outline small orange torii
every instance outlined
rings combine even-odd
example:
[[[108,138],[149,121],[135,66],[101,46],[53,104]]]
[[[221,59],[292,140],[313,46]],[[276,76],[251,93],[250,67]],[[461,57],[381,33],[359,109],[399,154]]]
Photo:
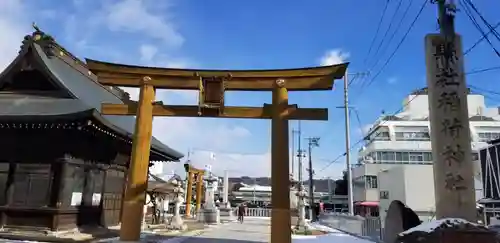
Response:
[[[194,167],[188,163],[184,164],[184,166],[187,175],[187,181],[186,204],[186,211],[185,213],[186,217],[189,217],[191,213],[191,206],[192,192],[193,182],[196,176],[196,179],[196,212],[200,211],[201,205],[201,201],[203,189],[203,178],[205,171],[201,169],[198,169]]]

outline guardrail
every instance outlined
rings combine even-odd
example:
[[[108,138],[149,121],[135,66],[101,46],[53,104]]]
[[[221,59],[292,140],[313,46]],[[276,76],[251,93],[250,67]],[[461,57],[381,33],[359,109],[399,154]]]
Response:
[[[343,213],[322,213],[319,218],[320,223],[329,227],[337,229],[353,234],[370,238],[376,240],[382,239],[382,233],[380,218],[376,217],[363,217],[358,215],[354,216]]]
[[[247,217],[269,217],[270,219],[272,209],[270,208],[246,208],[245,215]],[[235,208],[233,212],[233,215],[238,215],[238,208]]]

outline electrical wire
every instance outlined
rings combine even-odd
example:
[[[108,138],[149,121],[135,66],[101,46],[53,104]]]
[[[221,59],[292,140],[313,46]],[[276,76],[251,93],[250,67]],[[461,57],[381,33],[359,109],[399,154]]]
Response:
[[[470,6],[476,14],[480,17],[483,22],[489,29],[491,31],[498,41],[500,41],[500,35],[491,25],[479,11],[475,5],[469,0],[463,0],[460,2],[464,2]]]
[[[472,85],[468,85],[469,88],[477,90],[482,92],[491,94],[492,95],[496,95],[500,96],[500,92],[498,92],[482,88]]]
[[[379,53],[381,48],[384,43],[384,41],[386,38],[388,34],[391,29],[395,19],[401,7],[403,0],[398,0],[398,4],[389,22],[389,25],[384,34],[380,42],[375,51],[374,56],[377,57],[378,53]]]
[[[387,66],[400,48],[417,21],[422,13],[429,0],[424,0],[423,4],[421,6],[419,11],[412,22],[402,38],[394,50],[386,61],[376,74],[373,76],[367,84],[362,86],[361,88],[364,88],[370,86],[382,72]],[[362,93],[367,89],[363,89],[359,92]]]
[[[486,32],[483,30],[479,24],[476,19],[472,14],[470,9],[464,2],[464,0],[462,0],[458,3],[464,8],[465,15],[466,14],[469,19],[473,24],[476,28],[481,34],[491,47],[498,57],[500,57],[500,53],[494,46],[487,36]]]
[[[500,93],[498,92],[477,87],[472,85],[468,85],[468,87],[470,90],[482,95],[486,98],[492,100],[496,102],[500,102]]]
[[[494,70],[500,70],[500,66],[496,66],[498,67],[493,67],[472,71],[465,73],[465,75],[470,75],[484,72]],[[347,152],[344,152],[336,157],[329,163],[318,172],[319,173],[323,171],[333,164],[337,162],[337,161],[345,156],[346,156]],[[392,114],[394,116],[396,115],[406,108],[418,95],[416,95],[411,99],[401,108],[397,111]],[[365,136],[363,136],[363,138],[359,140],[349,148],[349,151],[364,141]],[[382,126],[386,121],[384,120],[378,124],[378,126]],[[472,89],[477,89],[479,88],[475,87]],[[494,93],[496,93],[493,91],[489,91]],[[472,88],[471,86],[471,85],[468,86]],[[500,93],[497,94],[500,95]]]
[[[500,70],[500,66],[495,66],[493,67],[486,68],[480,69],[472,70],[465,73],[465,75],[470,75],[486,72],[496,70]]]
[[[349,111],[353,111],[355,114],[358,125],[358,128],[360,129],[360,133],[361,132],[363,137],[365,137],[366,134],[363,131],[362,123],[360,118],[358,110],[353,108],[354,109],[350,109]]]
[[[365,58],[364,63],[366,63],[370,55],[374,44],[378,36],[381,26],[383,22],[383,20],[387,11],[390,0],[386,0],[386,2],[381,16],[377,26],[375,34],[370,44],[368,52],[366,57]]]
[[[410,1],[403,13],[403,14],[398,24],[387,41],[380,52],[380,56],[384,56],[390,44],[396,35],[398,31],[401,27],[413,3],[413,0],[410,0]],[[381,59],[377,58],[374,63],[375,64],[370,65],[370,68],[367,68],[368,72],[366,73],[370,73],[373,68],[378,64]],[[364,84],[368,77],[368,75],[363,77],[360,83],[363,88]]]
[[[498,22],[494,27],[493,25],[493,30],[490,30],[490,31],[485,34],[487,35],[482,35],[482,37],[476,41],[473,45],[466,50],[463,55],[465,56],[466,55],[475,48],[486,39],[486,37],[490,34],[500,26],[500,22]]]
[[[339,155],[333,160],[325,166],[320,170],[319,169],[318,173],[322,172],[340,159],[347,155],[347,151]],[[393,117],[405,109],[415,98],[419,96],[420,95],[416,95],[413,97],[405,103],[403,107],[402,107],[392,114]],[[350,151],[355,147],[361,143],[365,140],[365,137],[363,137],[363,138],[359,140],[354,144],[349,147],[349,151]],[[388,120],[383,120],[376,126],[380,126],[384,125],[387,121]]]

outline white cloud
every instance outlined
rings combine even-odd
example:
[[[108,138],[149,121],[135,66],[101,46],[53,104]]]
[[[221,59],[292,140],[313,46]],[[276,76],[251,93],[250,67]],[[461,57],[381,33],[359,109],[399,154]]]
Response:
[[[144,44],[139,47],[140,57],[141,62],[151,62],[156,55],[158,51],[158,48],[153,45]]]
[[[184,39],[175,29],[173,24],[162,16],[152,14],[145,5],[145,1],[133,0],[125,0],[104,6],[104,10],[98,10],[88,11],[86,18],[81,18],[82,9],[89,8],[87,1],[74,0],[76,11],[67,13],[64,23],[55,23],[62,26],[67,36],[58,36],[75,46],[67,48],[77,55],[82,51],[87,56],[93,52],[106,50],[106,53],[111,52],[117,61],[129,52],[113,48],[109,49],[95,41],[100,38],[92,38],[97,32],[110,31],[101,29],[108,27],[117,31],[134,32],[141,43],[148,43],[136,49],[137,57],[142,57],[144,62],[150,62],[155,63],[159,66],[185,68],[194,64],[186,59],[173,58],[160,55],[159,47],[151,44],[154,38],[171,47],[178,47],[183,43]],[[242,144],[251,139],[252,134],[247,128],[235,125],[222,120],[215,122],[211,120],[192,118],[164,118],[160,117],[154,119],[153,132],[154,136],[171,147],[186,154],[188,149],[196,147],[212,150],[218,155],[212,166],[215,173],[221,173],[225,170],[229,170],[233,176],[247,175],[252,176],[270,176],[270,155],[268,151],[260,151],[260,154],[245,154],[240,151],[220,152],[235,145]],[[0,70],[10,63],[17,55],[23,36],[31,32],[30,24],[32,20],[24,17],[31,16],[31,11],[25,11],[31,7],[18,0],[1,0],[0,5],[0,28],[2,35],[9,38],[0,38]],[[158,91],[157,100],[164,100],[166,104],[197,104],[197,92],[181,91]],[[192,157],[194,163],[202,167],[209,159],[209,151],[195,151]],[[164,165],[164,171],[175,169],[177,173],[182,174],[182,163],[172,163]],[[127,89],[134,99],[138,97],[138,91],[134,89]],[[49,9],[44,12],[48,14],[53,11]],[[49,32],[50,27],[43,28]]]
[[[350,53],[344,51],[340,49],[335,49],[327,51],[319,60],[320,65],[325,66],[338,64],[346,62],[346,60],[350,57]]]
[[[17,54],[19,50],[23,36],[29,31],[29,21],[25,18],[26,14],[24,13],[25,8],[20,1],[16,0],[2,0],[0,3],[0,29],[2,38],[0,38],[0,70],[3,70],[13,59]]]
[[[168,11],[163,12],[164,15],[156,14],[151,11],[152,7],[146,4],[146,1],[138,0],[122,0],[105,6],[104,11],[106,21],[109,28],[113,31],[138,32],[155,39],[162,40],[164,44],[173,47],[178,47],[182,45],[184,41],[183,37],[177,30],[172,21],[168,21],[168,16],[164,16]]]
[[[192,149],[193,153],[190,158],[194,166],[202,168],[208,163],[211,163],[214,173],[222,175],[224,170],[229,170],[232,176],[248,175],[249,176],[266,176],[270,175],[270,156],[267,151],[260,154],[245,154],[240,151],[227,151],[227,147],[232,147],[242,141],[248,140],[252,135],[250,131],[245,127],[232,125],[222,122],[210,123],[204,118],[161,117],[155,117],[153,123],[153,135],[166,144],[182,152],[187,155],[187,150]],[[166,104],[195,104],[197,101],[197,92],[175,91],[166,91],[162,90],[157,93],[157,100],[162,100]],[[163,166],[165,174],[175,169],[176,173],[182,173],[183,169],[183,163],[171,163]],[[139,89],[123,88],[131,94],[131,100],[137,100]],[[210,161],[210,152],[216,153],[216,161]]]

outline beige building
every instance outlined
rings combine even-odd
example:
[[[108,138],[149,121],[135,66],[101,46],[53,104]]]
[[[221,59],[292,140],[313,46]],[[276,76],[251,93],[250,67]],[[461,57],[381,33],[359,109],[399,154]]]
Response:
[[[417,166],[398,166],[382,171],[378,173],[379,185],[379,207],[380,217],[383,225],[387,211],[391,202],[394,200],[399,200],[415,211],[422,221],[427,221],[434,217],[435,209],[434,181],[433,174],[433,165],[419,165]]]
[[[394,195],[391,200],[399,199],[410,204],[419,204],[414,206],[424,211],[428,210],[425,202],[434,202],[434,197],[425,193],[419,195],[420,191],[426,190],[424,184],[418,182],[423,181],[428,182],[433,180],[432,166],[433,160],[430,137],[431,133],[428,117],[428,98],[426,90],[419,90],[409,95],[404,101],[405,109],[398,114],[389,116],[383,115],[374,123],[365,138],[366,143],[358,152],[358,163],[352,167],[353,193],[353,199],[355,206],[355,213],[360,214],[370,214],[374,216],[381,214],[383,209],[380,198],[380,191],[387,191],[379,177],[382,171],[393,177],[391,187],[399,187],[406,192],[398,198]],[[477,150],[487,146],[486,142],[500,137],[500,108],[488,108],[485,104],[484,96],[477,94],[468,94],[468,101],[470,124],[470,130],[472,141],[471,145],[474,160],[478,160]],[[419,200],[406,196],[408,187],[415,188],[414,194],[423,197],[421,206]],[[418,177],[412,178],[406,171],[417,171],[422,174]],[[479,163],[477,163],[475,176],[480,179]],[[477,190],[482,188],[481,183],[477,183]],[[392,172],[391,168],[402,167]]]

